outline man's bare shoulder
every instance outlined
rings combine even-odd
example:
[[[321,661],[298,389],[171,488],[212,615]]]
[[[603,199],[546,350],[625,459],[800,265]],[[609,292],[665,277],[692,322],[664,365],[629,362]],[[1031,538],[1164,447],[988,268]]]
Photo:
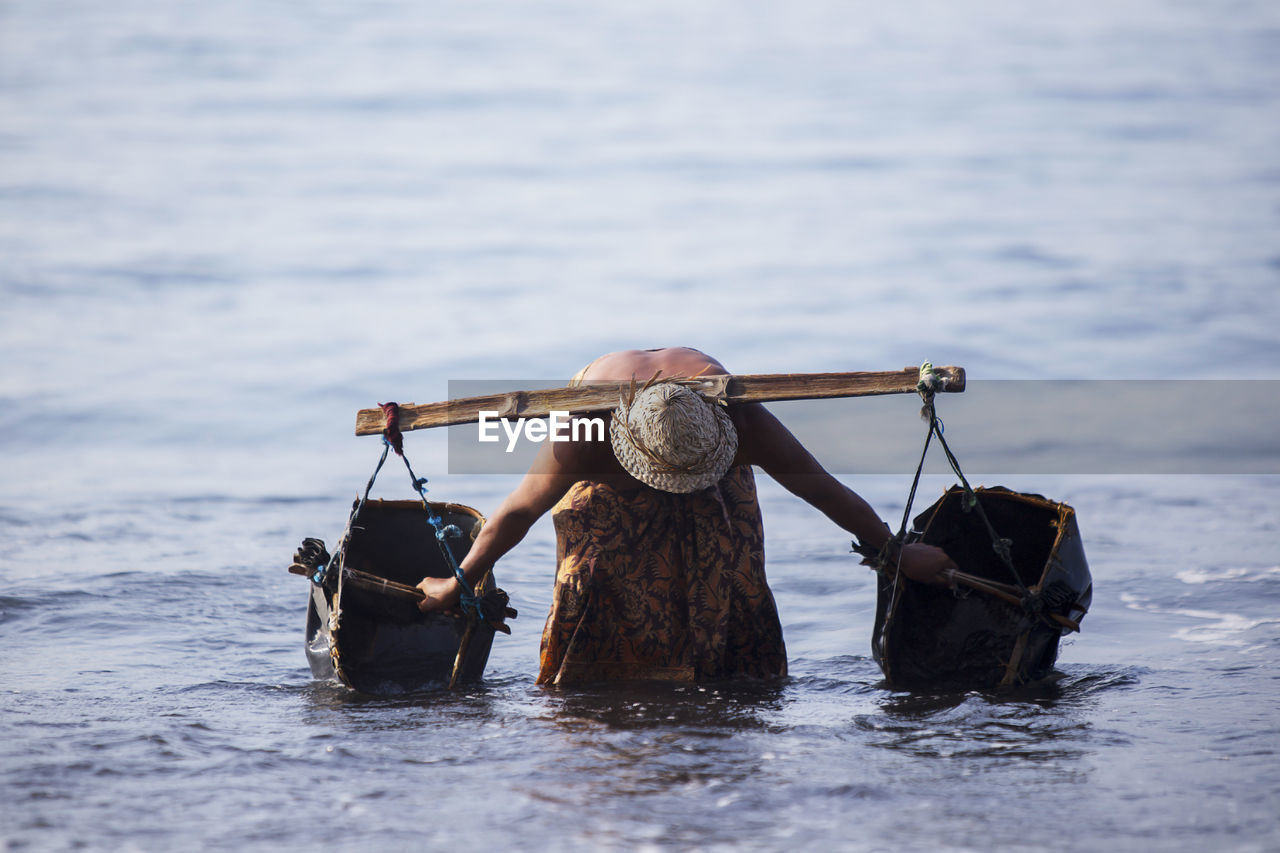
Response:
[[[584,374],[584,380],[611,381],[625,381],[632,378],[647,379],[659,371],[666,376],[720,375],[727,372],[718,360],[698,350],[687,347],[670,347],[647,350],[627,350],[610,353],[595,360]]]

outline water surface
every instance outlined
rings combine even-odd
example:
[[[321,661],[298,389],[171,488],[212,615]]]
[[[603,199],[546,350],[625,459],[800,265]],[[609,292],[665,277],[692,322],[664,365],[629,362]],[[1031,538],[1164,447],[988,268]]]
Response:
[[[545,519],[498,570],[522,615],[496,643],[483,686],[373,699],[310,678],[301,647],[306,583],[284,569],[304,535],[334,540],[380,449],[350,434],[355,411],[381,401],[443,400],[449,379],[566,376],[601,352],[630,346],[699,345],[739,373],[896,368],[931,358],[988,379],[1270,378],[1280,353],[1275,295],[1280,276],[1280,16],[1269,2],[1091,2],[1032,13],[1017,3],[793,4],[522,4],[45,2],[14,0],[0,7],[0,638],[7,650],[0,716],[0,834],[10,849],[324,849],[484,847],[551,849],[1271,850],[1280,847],[1278,482],[1265,476],[1103,476],[1074,470],[970,472],[976,481],[1046,494],[1075,505],[1097,586],[1083,634],[1064,645],[1056,683],[1013,693],[912,694],[887,688],[869,657],[873,578],[849,556],[847,535],[761,477],[770,573],[786,632],[792,675],[782,683],[557,690],[534,686],[538,634],[550,600],[554,539]],[[407,447],[436,496],[494,510],[511,477],[448,475],[444,436],[415,433]],[[914,449],[848,480],[888,519],[902,514]],[[1071,425],[1027,419],[1025,446],[1068,440]],[[388,468],[378,493],[409,498],[404,473]],[[902,431],[919,434],[913,403],[903,401]],[[921,493],[930,502],[950,481],[931,474]],[[963,460],[968,426],[948,433]]]

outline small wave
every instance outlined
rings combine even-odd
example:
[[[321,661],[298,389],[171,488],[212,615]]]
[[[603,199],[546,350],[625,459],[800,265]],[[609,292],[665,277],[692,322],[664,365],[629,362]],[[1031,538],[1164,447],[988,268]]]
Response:
[[[876,692],[880,689],[878,671],[873,675],[869,674],[862,678],[855,676],[851,678],[810,675],[791,678],[791,684],[797,689],[806,693],[844,695],[856,695]]]
[[[1191,585],[1201,585],[1211,583],[1229,581],[1239,581],[1252,582],[1280,578],[1280,565],[1261,569],[1238,567],[1202,567],[1187,569],[1176,573],[1175,577],[1181,582]]]
[[[1059,705],[1073,705],[1090,699],[1101,692],[1138,686],[1149,670],[1136,666],[1103,666],[1074,664],[1056,670],[1048,677],[1037,682],[1019,687],[978,690],[928,691],[893,691],[880,703],[883,710],[903,718],[925,719],[976,703],[985,708],[1034,706],[1047,710]]]
[[[220,506],[235,505],[254,507],[263,506],[280,506],[330,503],[334,501],[333,497],[326,495],[271,495],[249,496],[206,493],[202,494],[172,496],[166,499],[168,503],[175,505],[216,505]]]
[[[1131,593],[1122,593],[1119,597],[1121,602],[1130,609],[1142,612],[1208,621],[1210,624],[1186,626],[1175,629],[1171,636],[1176,639],[1188,642],[1222,645],[1240,648],[1257,645],[1245,640],[1242,635],[1263,625],[1280,624],[1280,618],[1255,618],[1236,613],[1214,611],[1180,607],[1165,606]]]
[[[914,702],[908,708],[897,702],[884,703],[879,714],[862,715],[854,719],[853,726],[872,735],[871,745],[926,758],[967,758],[1024,761],[1053,761],[1077,759],[1085,755],[1102,741],[1123,741],[1116,734],[1101,731],[1070,713],[1062,713],[1058,708],[1071,706],[1043,697],[1014,699],[984,693],[954,694],[950,701],[939,701],[923,706]]]
[[[1143,676],[1149,673],[1147,668],[1135,666],[1111,667],[1101,666],[1073,665],[1063,667],[1060,671],[1061,678],[1057,681],[1057,686],[1064,695],[1075,696],[1090,695],[1111,689],[1136,687],[1141,684]]]
[[[1251,645],[1239,636],[1265,624],[1280,624],[1280,619],[1274,618],[1251,619],[1237,614],[1184,609],[1170,612],[1177,614],[1212,621],[1207,625],[1200,625],[1181,628],[1174,632],[1173,637],[1184,641],[1240,647]]]
[[[38,612],[73,605],[84,600],[97,597],[88,592],[80,590],[66,590],[62,591],[48,591],[29,596],[8,596],[0,595],[0,622]]]
[[[31,524],[30,520],[10,510],[0,510],[0,525],[15,527],[27,527]]]

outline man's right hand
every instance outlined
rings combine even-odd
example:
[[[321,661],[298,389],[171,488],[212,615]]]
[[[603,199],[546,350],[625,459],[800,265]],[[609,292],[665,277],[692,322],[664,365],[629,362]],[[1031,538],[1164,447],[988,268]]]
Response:
[[[456,579],[452,577],[446,578],[426,577],[416,586],[426,596],[418,605],[420,611],[425,612],[447,611],[457,607],[461,594],[461,589]]]

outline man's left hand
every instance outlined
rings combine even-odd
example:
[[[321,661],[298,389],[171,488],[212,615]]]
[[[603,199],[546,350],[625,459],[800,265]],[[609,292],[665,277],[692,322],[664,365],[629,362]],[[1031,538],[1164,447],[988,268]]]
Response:
[[[909,578],[918,582],[939,585],[953,585],[951,574],[960,567],[941,548],[921,543],[913,543],[903,547],[900,566],[903,573]]]

